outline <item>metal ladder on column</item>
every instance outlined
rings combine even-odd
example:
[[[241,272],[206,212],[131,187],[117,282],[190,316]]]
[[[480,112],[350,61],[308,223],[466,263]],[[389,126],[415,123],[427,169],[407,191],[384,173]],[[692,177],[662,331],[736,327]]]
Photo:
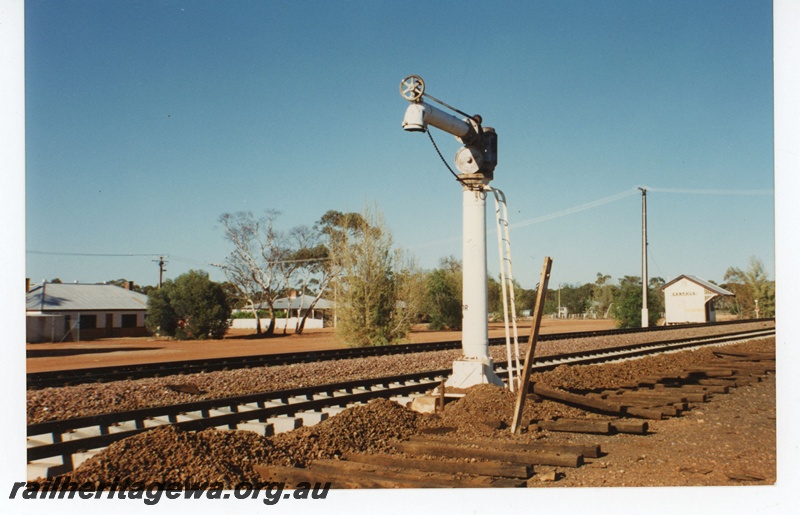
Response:
[[[494,193],[495,200],[498,241],[498,249],[500,264],[501,288],[503,300],[504,322],[508,371],[508,382],[511,392],[515,391],[521,374],[520,354],[515,299],[515,293],[508,221],[508,212],[505,194],[497,188],[486,187]],[[512,334],[513,336],[513,361],[512,358]]]

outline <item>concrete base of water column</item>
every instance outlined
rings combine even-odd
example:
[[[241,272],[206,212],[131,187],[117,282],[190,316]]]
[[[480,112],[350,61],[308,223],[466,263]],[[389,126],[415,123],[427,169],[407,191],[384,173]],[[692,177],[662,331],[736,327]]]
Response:
[[[465,389],[478,384],[493,384],[501,387],[505,387],[505,383],[495,373],[493,369],[493,363],[491,358],[479,360],[462,359],[453,362],[453,373],[447,380],[445,384],[445,395],[447,395],[447,390],[451,388],[456,389]]]

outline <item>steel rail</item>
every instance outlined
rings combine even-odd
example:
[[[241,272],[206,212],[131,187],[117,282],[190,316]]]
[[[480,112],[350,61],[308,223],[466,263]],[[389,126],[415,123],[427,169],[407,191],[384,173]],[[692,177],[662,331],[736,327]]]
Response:
[[[450,368],[417,373],[352,381],[184,403],[31,424],[27,428],[28,437],[52,434],[53,443],[32,446],[27,449],[28,462],[60,455],[68,471],[72,464],[72,455],[89,449],[100,449],[125,438],[169,424],[184,430],[200,430],[213,427],[236,428],[237,424],[253,421],[265,422],[269,419],[284,415],[293,416],[302,412],[313,412],[332,407],[345,407],[377,398],[387,398],[411,395],[428,391],[451,373]],[[578,352],[535,359],[533,372],[541,372],[565,365],[584,365],[604,363],[654,354],[710,345],[716,345],[749,339],[767,337],[775,334],[774,327],[731,334],[678,339],[670,341],[636,344],[595,351]],[[100,435],[64,441],[63,435],[78,430],[99,427]],[[201,418],[178,422],[178,416],[199,411]],[[147,427],[145,420],[165,416],[168,422]],[[132,423],[136,429],[113,431],[112,427]],[[229,413],[211,415],[211,410],[227,409]],[[495,363],[498,369],[504,368],[507,363]],[[254,404],[258,407],[241,410],[245,406]]]
[[[36,389],[73,385],[84,383],[136,379],[244,368],[262,367],[368,357],[458,349],[462,347],[460,339],[451,341],[396,345],[377,347],[364,347],[319,351],[312,351],[176,361],[124,366],[109,366],[31,373],[26,376],[27,389]],[[645,328],[619,329],[550,334],[539,336],[539,341],[549,341],[665,331],[753,323],[761,321],[774,321],[774,319],[744,320],[699,324],[686,324]],[[505,343],[504,338],[493,338],[489,340],[489,345],[501,345]],[[523,343],[527,343],[527,337],[522,336],[519,341]]]

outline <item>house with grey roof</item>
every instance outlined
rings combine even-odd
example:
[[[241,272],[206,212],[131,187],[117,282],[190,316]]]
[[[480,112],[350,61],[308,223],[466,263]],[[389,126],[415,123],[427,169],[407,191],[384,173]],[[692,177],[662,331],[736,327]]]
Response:
[[[715,301],[724,296],[733,296],[734,294],[714,284],[690,275],[682,275],[663,285],[666,324],[695,323],[716,322],[716,316]]]
[[[147,307],[147,296],[132,290],[132,283],[128,283],[125,288],[110,284],[52,283],[44,283],[30,289],[26,295],[26,319],[27,341],[31,343],[87,340],[99,338],[144,336],[148,334],[145,324],[145,318]]]
[[[321,329],[329,322],[334,313],[335,303],[321,297],[314,306],[311,305],[315,297],[311,295],[294,295],[276,299],[272,307],[277,311],[283,311],[286,315],[282,318],[275,318],[275,329],[282,329],[296,326],[300,318],[308,314],[305,324],[306,329]],[[237,329],[254,329],[256,325],[255,319],[245,318],[231,319],[231,327]],[[263,328],[270,323],[270,318],[262,318],[260,322]],[[256,310],[267,310],[267,305],[258,304]]]

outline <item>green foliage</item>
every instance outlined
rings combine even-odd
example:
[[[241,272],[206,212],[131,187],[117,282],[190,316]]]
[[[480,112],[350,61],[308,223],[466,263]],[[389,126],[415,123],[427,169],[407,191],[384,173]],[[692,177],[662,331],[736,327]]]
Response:
[[[487,286],[488,302],[487,306],[489,314],[492,314],[496,317],[502,317],[503,310],[502,287],[500,282],[492,277],[487,277]]]
[[[409,260],[400,252],[392,250],[392,237],[376,210],[367,209],[363,216],[344,215],[334,212],[327,212],[324,218],[327,222],[325,229],[330,244],[331,266],[338,272],[334,283],[338,324],[336,330],[339,338],[355,346],[367,346],[384,345],[401,341],[406,337],[412,325],[418,318],[424,295],[423,276]]]
[[[611,315],[616,319],[618,328],[630,328],[641,327],[642,301],[642,292],[641,277],[626,276],[619,280],[619,286],[616,293],[611,310]],[[663,311],[663,292],[659,289],[652,288],[653,281],[648,287],[648,320],[649,326],[655,326]]]
[[[446,263],[442,262],[443,267],[430,272],[427,279],[427,292],[425,302],[425,312],[429,317],[429,327],[434,330],[446,329],[453,330],[461,330],[462,326],[462,275],[460,267],[456,268],[447,268]]]
[[[592,288],[592,299],[596,313],[598,317],[604,318],[612,304],[617,290],[616,286],[609,283],[611,276],[597,273],[597,278]]]
[[[503,299],[502,284],[500,280],[488,276],[487,281],[488,305],[488,313],[498,320],[503,320]],[[513,282],[514,292],[514,304],[516,308],[516,315],[520,316],[523,310],[528,309],[532,310],[535,302],[535,290],[525,290],[515,281]],[[509,310],[511,310],[510,297],[507,301]]]
[[[728,306],[730,311],[742,318],[756,318],[756,308],[758,308],[758,318],[775,317],[775,282],[769,280],[763,264],[759,258],[752,256],[749,260],[748,267],[744,271],[735,267],[728,268],[724,277],[727,282],[723,287],[735,294],[735,300]]]
[[[167,280],[160,289],[151,290],[148,294],[147,311],[145,322],[148,330],[162,335],[173,336],[178,326],[178,322],[179,318],[170,302],[169,295],[169,291],[172,287],[172,280]]]
[[[588,283],[582,285],[577,284],[562,284],[554,290],[549,289],[545,298],[545,314],[554,314],[558,312],[558,307],[566,308],[568,315],[585,314],[593,304],[592,298],[595,285]],[[598,316],[602,316],[601,312]]]
[[[192,339],[221,338],[227,331],[230,309],[225,291],[221,285],[210,280],[206,272],[192,270],[174,280],[166,280],[160,289],[151,291],[148,295],[148,307],[146,321],[148,329],[179,339]]]

